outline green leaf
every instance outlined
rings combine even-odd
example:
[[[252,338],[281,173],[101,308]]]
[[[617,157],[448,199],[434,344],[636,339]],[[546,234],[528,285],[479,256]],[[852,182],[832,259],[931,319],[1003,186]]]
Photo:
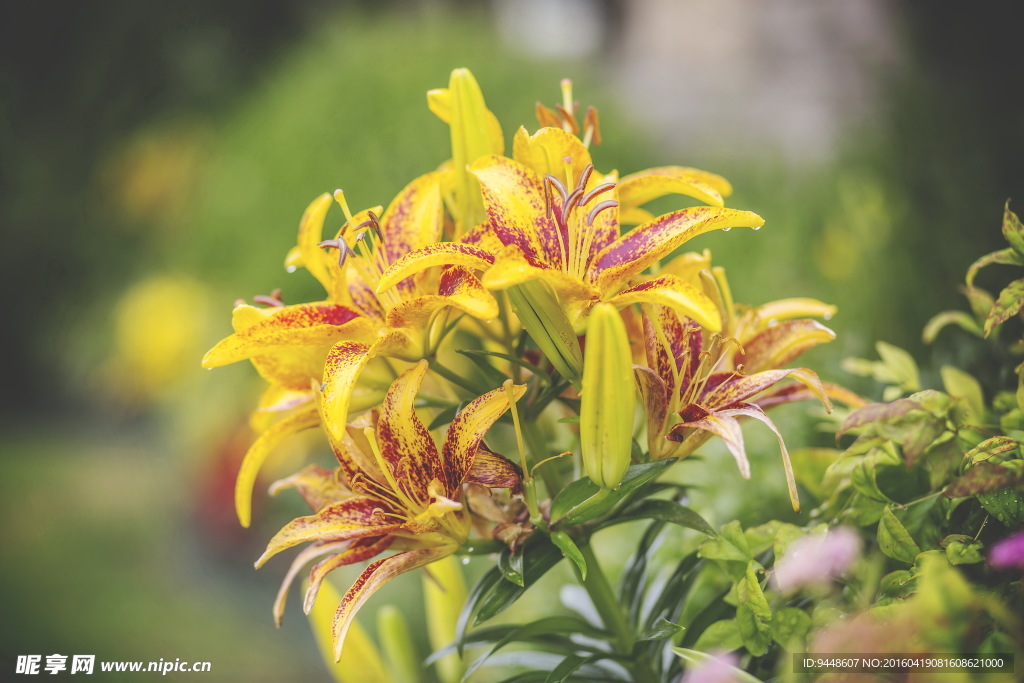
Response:
[[[943,365],[940,370],[944,388],[949,395],[962,401],[964,416],[964,422],[969,425],[979,425],[984,422],[985,404],[981,386],[973,376],[953,366]]]
[[[747,566],[744,578],[737,585],[737,591],[741,604],[749,608],[756,618],[763,623],[769,623],[772,618],[772,613],[757,576],[757,571],[761,566],[752,560]]]
[[[554,524],[577,524],[594,519],[608,512],[628,494],[643,485],[652,481],[674,463],[676,459],[667,459],[649,463],[634,465],[628,468],[618,488],[611,490],[602,490],[589,479],[583,478],[572,483],[556,495],[552,502],[550,514]]]
[[[508,548],[503,549],[498,558],[498,567],[503,577],[514,584],[521,587],[525,587],[525,583],[523,571],[523,563],[524,555],[522,546],[520,546],[515,553]]]
[[[965,454],[964,460],[973,466],[992,459],[996,456],[1016,450],[1021,445],[1019,440],[1010,437],[1001,435],[987,439],[980,443]]]
[[[693,667],[706,665],[716,658],[712,655],[692,649],[678,648],[671,648],[672,652],[686,661]],[[731,666],[723,662],[719,662],[717,666],[728,667],[731,671],[731,680],[737,683],[762,683],[756,678],[740,669]]]
[[[578,617],[563,615],[542,618],[514,629],[499,640],[481,656],[471,664],[464,675],[466,679],[474,672],[490,657],[500,649],[513,642],[530,642],[540,637],[559,636],[573,634],[578,634],[593,638],[600,638],[605,634]]]
[[[597,659],[603,658],[606,655],[598,654],[582,655],[574,654],[565,658],[555,667],[551,671],[545,679],[545,683],[560,683],[568,679],[570,675],[586,664]]]
[[[659,520],[698,531],[712,537],[718,536],[710,524],[690,508],[669,500],[656,500],[646,500],[601,524],[598,528],[604,528],[617,524],[642,519]]]
[[[482,578],[481,583],[490,576],[486,590],[475,600],[473,624],[477,625],[486,621],[498,614],[518,600],[528,588],[562,559],[563,555],[544,533],[533,533],[527,541],[523,549],[523,569],[524,587],[505,580],[499,568],[495,567]],[[472,593],[466,602],[468,607],[474,597]]]
[[[782,646],[791,651],[800,651],[805,648],[806,638],[811,626],[811,616],[804,611],[795,607],[785,607],[774,612],[771,624],[771,630],[773,639]]]
[[[1000,293],[984,324],[984,334],[987,338],[993,329],[1021,311],[1024,306],[1024,278],[1010,282]]]
[[[657,623],[659,618],[675,619],[684,598],[700,574],[697,568],[701,565],[696,555],[688,555],[680,561],[650,608],[648,615],[648,623]],[[697,622],[693,621],[690,626]]]
[[[999,464],[988,462],[982,462],[971,467],[961,476],[955,480],[944,489],[943,494],[950,498],[966,497],[985,493],[989,493],[1024,484],[1024,473],[1019,466],[1010,466],[1010,464]]]
[[[587,573],[587,564],[579,548],[571,537],[563,531],[552,531],[550,535],[552,541],[561,551],[563,555],[572,561],[579,571],[582,579],[586,581]]]
[[[504,580],[501,572],[496,568],[484,574],[470,590],[459,616],[456,626],[455,642],[458,652],[461,658],[466,642],[466,634],[470,623],[474,618],[479,610],[481,602],[496,586]]]
[[[486,356],[495,357],[512,363],[528,370],[536,376],[542,383],[550,384],[551,378],[549,374],[537,366],[521,358],[507,354],[492,351],[471,349],[460,349],[456,351],[471,358],[475,356]]]
[[[1024,491],[1011,489],[1005,489],[991,493],[978,494],[978,499],[985,510],[994,516],[1004,525],[1012,529],[1017,529],[1024,525]]]
[[[971,308],[973,315],[980,321],[984,321],[988,316],[993,308],[995,300],[988,292],[982,289],[971,286],[965,286],[961,290],[967,299]]]
[[[1024,259],[1018,251],[1011,247],[1011,248],[1004,249],[989,253],[977,259],[968,269],[965,280],[967,287],[973,287],[973,281],[978,271],[982,268],[992,264],[999,264],[1024,266]]]
[[[722,651],[729,652],[740,649],[743,645],[743,641],[738,629],[735,619],[724,619],[715,622],[708,626],[700,636],[695,644],[694,649],[706,652],[715,651]]]
[[[908,564],[912,564],[916,556],[921,552],[918,546],[904,526],[896,517],[891,508],[885,507],[882,512],[882,516],[879,522],[877,537],[879,547],[883,554],[889,557]]]
[[[480,370],[484,377],[484,383],[491,387],[500,386],[507,379],[506,375],[495,368],[488,362],[485,356],[486,352],[478,352],[471,350],[463,350],[457,350],[457,352],[464,355]]]
[[[745,647],[753,656],[761,656],[767,653],[771,640],[770,626],[756,616],[746,604],[740,604],[736,610],[736,623]]]
[[[707,540],[700,545],[698,552],[700,557],[714,560],[749,562],[752,558],[746,539],[738,521],[732,521],[723,526],[718,538]]]
[[[454,405],[441,410],[431,422],[427,429],[432,431],[450,423],[462,407],[461,405]]]
[[[661,617],[652,627],[646,630],[638,636],[638,640],[643,642],[663,640],[677,636],[685,631],[684,627],[669,621]]]
[[[898,503],[908,503],[927,494],[931,491],[928,472],[924,467],[919,464],[909,469],[902,465],[887,465],[876,467],[876,475],[875,480],[880,492],[888,498]]]
[[[888,574],[881,579],[879,586],[879,593],[883,596],[890,598],[901,599],[905,598],[912,594],[916,589],[916,575],[908,570],[898,570]]]
[[[1002,227],[1002,233],[1007,242],[1019,256],[1024,257],[1024,227],[1021,223],[1016,214],[1009,209],[1009,200],[1005,203]],[[1017,265],[1024,265],[1024,259],[1023,257]]]
[[[876,344],[876,349],[891,379],[890,383],[894,384],[908,391],[916,391],[920,388],[919,373],[917,365],[911,354],[900,348],[879,340]]]
[[[940,331],[950,325],[955,325],[980,338],[984,336],[982,328],[973,317],[962,311],[945,311],[931,318],[925,326],[922,335],[922,341],[927,344],[933,343]]]
[[[938,545],[945,550],[946,556],[950,563],[954,565],[979,563],[985,559],[981,552],[984,547],[982,543],[969,536],[960,534],[947,535]]]

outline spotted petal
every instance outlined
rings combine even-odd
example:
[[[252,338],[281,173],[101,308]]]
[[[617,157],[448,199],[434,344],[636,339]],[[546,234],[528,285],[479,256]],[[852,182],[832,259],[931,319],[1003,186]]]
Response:
[[[373,562],[364,570],[343,598],[336,612],[332,631],[335,644],[335,660],[340,661],[343,651],[346,635],[355,615],[361,606],[386,582],[399,575],[428,564],[453,553],[456,548],[453,544],[435,547],[410,550]]]
[[[591,268],[598,276],[598,286],[604,293],[613,293],[619,286],[692,238],[712,230],[736,227],[761,227],[765,221],[759,216],[751,212],[715,207],[702,206],[683,209],[666,214],[634,229],[599,252]]]
[[[491,451],[481,443],[477,447],[470,469],[465,478],[466,483],[477,484],[490,488],[507,488],[514,491],[520,488],[522,476],[520,468],[503,456]]]
[[[273,606],[273,615],[276,626],[280,627],[282,622],[284,609],[286,604],[288,592],[292,583],[304,566],[314,559],[323,555],[344,550],[349,544],[348,540],[340,542],[320,542],[312,544],[301,550],[294,558],[292,563],[281,584]]]
[[[400,487],[423,494],[427,491],[430,483],[434,479],[443,480],[443,466],[439,459],[437,448],[429,432],[415,411],[415,401],[428,366],[427,361],[421,361],[397,378],[391,386],[382,404],[377,429],[383,467],[387,466]]]
[[[341,342],[332,348],[328,354],[324,368],[323,385],[318,395],[318,405],[325,430],[336,452],[343,452],[346,435],[345,431],[353,390],[359,375],[371,358],[369,345],[356,342]]]
[[[738,354],[736,362],[743,364],[745,372],[754,373],[764,370],[778,368],[788,363],[809,349],[819,344],[831,341],[837,336],[833,331],[812,319],[798,319],[785,321],[765,329],[744,345],[743,354]]]
[[[425,329],[437,311],[445,307],[451,307],[482,320],[491,320],[498,316],[499,310],[497,301],[494,297],[468,269],[461,267],[445,268],[440,278],[438,285],[438,294],[420,296],[403,302],[388,312],[387,323],[393,327],[409,327],[417,329]]]
[[[524,127],[520,127],[513,138],[513,159],[529,168],[541,178],[548,174],[552,175],[568,188],[574,187],[587,165],[591,163],[591,155],[578,137],[560,128],[544,127],[531,136]],[[571,159],[570,166],[573,178],[566,178],[566,158]]]
[[[712,206],[724,206],[723,197],[713,187],[699,180],[666,175],[657,175],[647,172],[643,174],[632,174],[623,178],[618,185],[618,196],[620,204],[631,209],[668,194],[679,194],[692,197]]]
[[[541,177],[528,167],[505,157],[489,156],[481,159],[471,167],[471,171],[480,182],[484,205],[494,232],[503,244],[518,246],[531,261],[545,263],[557,269],[561,264],[561,242],[555,222],[546,215],[546,207]]]
[[[252,491],[259,471],[269,455],[286,437],[298,431],[320,425],[320,417],[316,410],[308,409],[278,422],[261,434],[249,449],[243,459],[235,484],[235,505],[240,524],[244,527],[248,527],[251,521],[251,503]]]
[[[709,331],[721,331],[722,323],[720,312],[714,302],[702,291],[693,285],[673,275],[664,275],[650,279],[624,291],[606,300],[620,308],[635,303],[656,304],[670,308],[691,319]]]
[[[385,551],[396,540],[391,535],[379,538],[372,538],[358,539],[352,542],[350,546],[341,552],[316,564],[310,571],[309,582],[305,596],[303,608],[305,613],[309,614],[314,604],[321,585],[326,576],[335,569],[367,560]]]
[[[420,176],[407,185],[394,199],[388,207],[381,221],[384,246],[388,262],[392,263],[411,252],[435,243],[441,238],[443,222],[443,205],[439,185],[440,174],[435,172]]]
[[[281,307],[261,320],[224,339],[208,352],[202,361],[203,367],[210,368],[221,366],[284,348],[299,346],[329,346],[342,339],[364,336],[370,332],[359,313],[347,307],[326,302]]]
[[[774,369],[745,376],[737,375],[727,381],[722,382],[706,393],[699,399],[701,404],[709,408],[729,407],[738,402],[744,401],[758,393],[773,386],[785,378],[790,377],[802,383],[815,395],[830,412],[832,408],[831,402],[816,373],[806,368]],[[714,383],[709,381],[709,387]]]
[[[650,368],[643,366],[634,366],[635,376],[646,408],[645,412],[649,441],[661,438],[668,418],[669,396],[669,388],[665,381]]]
[[[482,395],[465,406],[453,419],[447,431],[446,439],[442,447],[442,458],[445,466],[446,486],[449,496],[453,496],[462,484],[473,464],[481,441],[490,428],[509,408],[509,393],[503,388],[499,388]],[[511,390],[516,400],[526,392],[526,385],[513,385]]]
[[[741,475],[746,479],[750,479],[750,465],[746,455],[741,427],[738,422],[729,411],[725,410],[710,412],[696,405],[686,406],[681,415],[684,421],[675,425],[667,437],[675,442],[693,438],[689,430],[703,431],[719,436],[735,459]]]
[[[377,293],[383,293],[406,278],[435,266],[457,265],[476,270],[485,270],[493,264],[494,256],[484,249],[467,244],[454,242],[439,242],[409,252],[391,264],[383,274],[377,287]]]
[[[501,250],[495,257],[494,265],[483,274],[482,284],[489,289],[503,289],[536,279],[544,280],[564,301],[597,301],[599,293],[596,288],[560,270],[543,265],[531,263],[517,246],[511,245]]]
[[[313,515],[296,518],[283,527],[270,541],[266,550],[255,564],[256,568],[260,567],[270,558],[286,549],[302,543],[313,541],[341,541],[374,536],[384,536],[397,530],[402,526],[387,515],[380,500],[369,497],[353,497],[324,508]]]

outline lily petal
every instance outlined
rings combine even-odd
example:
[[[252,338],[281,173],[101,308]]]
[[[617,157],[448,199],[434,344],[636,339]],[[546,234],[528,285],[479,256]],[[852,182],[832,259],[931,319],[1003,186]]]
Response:
[[[425,329],[436,311],[445,307],[452,307],[484,321],[494,319],[499,314],[499,307],[496,299],[469,270],[461,267],[447,268],[442,274],[438,286],[438,294],[421,296],[403,302],[390,310],[386,319],[389,326]]]
[[[490,450],[481,443],[477,448],[470,468],[465,477],[466,483],[477,484],[490,488],[507,488],[515,492],[521,486],[522,472],[519,467],[505,457]]]
[[[746,416],[757,420],[765,424],[776,436],[779,442],[791,505],[796,512],[800,512],[800,504],[792,464],[782,436],[776,426],[760,408],[754,405],[744,405],[743,407],[720,411],[717,415],[740,416]]]
[[[350,543],[347,541],[328,543],[315,543],[302,549],[295,557],[281,584],[273,606],[273,615],[276,627],[280,627],[283,619],[283,612],[286,604],[288,591],[295,578],[307,563],[322,555],[342,550]]]
[[[671,308],[696,322],[704,328],[712,332],[721,330],[722,322],[720,313],[714,302],[702,291],[693,285],[673,275],[662,275],[625,290],[606,300],[620,308],[635,303],[652,303]]]
[[[341,552],[316,564],[310,571],[309,582],[304,598],[303,608],[305,613],[309,614],[314,604],[321,585],[325,577],[332,571],[338,568],[367,560],[385,551],[396,539],[392,536],[386,536],[379,538],[372,538],[358,539],[352,542],[350,546]]]
[[[701,403],[710,408],[729,407],[738,402],[743,401],[789,377],[802,383],[818,398],[828,411],[832,410],[831,402],[817,374],[807,368],[769,370],[746,376],[736,376],[732,379],[723,382],[703,396]],[[709,381],[709,386],[713,383]]]
[[[596,288],[578,279],[559,270],[530,262],[521,250],[515,244],[501,250],[495,257],[494,265],[483,274],[482,284],[489,289],[503,289],[536,279],[541,279],[548,283],[557,294],[566,301],[574,301],[598,300],[599,293]]]
[[[336,452],[343,452],[346,435],[345,431],[353,389],[362,370],[371,359],[370,346],[356,342],[341,342],[333,347],[328,354],[324,367],[323,384],[318,395],[318,405],[324,427],[330,441]]]
[[[473,465],[481,441],[490,428],[509,408],[508,392],[502,387],[491,391],[477,398],[464,407],[455,417],[448,428],[446,438],[441,450],[445,471],[445,483],[448,496],[453,496],[459,489]],[[526,385],[513,385],[512,391],[516,400],[526,393]]]
[[[657,373],[649,367],[641,366],[634,366],[635,377],[645,405],[645,411],[649,440],[661,439],[667,422],[669,401],[669,389],[667,385]]]
[[[479,160],[471,168],[471,172],[480,182],[484,205],[494,231],[503,244],[518,246],[531,261],[548,263],[554,267],[561,267],[561,242],[555,222],[546,215],[546,205],[541,177],[528,167],[505,157],[489,156]]]
[[[253,489],[259,471],[269,455],[288,435],[320,425],[320,418],[316,410],[305,410],[275,424],[260,435],[248,450],[242,461],[235,485],[235,507],[241,526],[248,528],[251,522],[251,502]]]
[[[832,330],[812,319],[798,319],[785,321],[765,329],[744,345],[743,353],[737,354],[736,363],[742,363],[745,372],[754,373],[764,370],[783,366],[814,346],[834,340],[836,335]]]
[[[254,564],[257,569],[273,556],[288,548],[308,541],[342,541],[370,537],[387,535],[401,528],[401,523],[387,521],[389,517],[386,510],[382,510],[383,504],[381,500],[368,497],[353,497],[322,509],[313,515],[295,518],[281,529],[270,541],[265,552]]]
[[[780,404],[813,398],[818,398],[817,394],[804,385],[800,384],[789,384],[757,397],[753,403],[764,409]],[[867,400],[846,388],[830,382],[821,382],[822,387],[829,398],[855,410],[868,404]]]
[[[619,201],[625,207],[636,207],[654,199],[669,194],[683,194],[715,206],[723,206],[723,197],[730,195],[732,191],[731,184],[722,176],[693,168],[677,166],[662,166],[627,175],[622,178],[619,185]]]
[[[751,475],[749,462],[746,455],[742,432],[739,422],[726,411],[722,410],[711,413],[696,405],[686,406],[681,414],[684,421],[675,425],[667,437],[671,440],[680,441],[693,437],[686,434],[688,430],[695,430],[704,431],[719,436],[735,459],[741,475],[744,479],[749,479]]]
[[[333,279],[326,264],[326,256],[319,244],[322,240],[322,231],[326,215],[333,202],[333,198],[329,193],[324,193],[312,201],[306,209],[300,221],[296,246],[288,255],[284,265],[290,270],[303,265],[321,283],[327,292],[332,291]]]
[[[443,224],[443,204],[439,187],[440,174],[433,172],[418,177],[401,190],[388,207],[381,221],[381,227],[384,237],[383,241],[387,262],[392,263],[409,253],[440,241]],[[406,286],[413,285],[409,281]]]
[[[225,365],[278,349],[299,346],[328,346],[344,338],[367,333],[365,327],[358,322],[362,317],[358,312],[348,307],[326,302],[287,306],[276,310],[265,318],[224,339],[206,354],[202,362],[203,367],[211,368]]]
[[[567,187],[571,189],[581,176],[586,166],[592,162],[590,153],[577,136],[560,128],[544,127],[531,136],[524,127],[520,127],[513,139],[513,159],[529,168],[541,178],[550,173]],[[571,158],[572,179],[566,177],[564,158]]]
[[[397,378],[385,396],[377,426],[377,433],[381,451],[382,467],[387,466],[399,486],[406,485],[413,491],[426,492],[431,481],[443,478],[443,472],[436,445],[428,430],[415,412],[415,402],[428,366],[427,361],[420,361]]]
[[[668,194],[679,194],[691,197],[710,205],[719,207],[724,205],[722,195],[710,185],[699,180],[666,175],[648,174],[632,174],[623,178],[618,184],[619,202],[625,206],[638,206]]]
[[[453,553],[457,547],[453,545],[410,550],[373,562],[364,570],[350,589],[345,594],[336,612],[332,631],[335,644],[335,660],[340,661],[343,652],[345,637],[357,611],[376,591],[388,581],[399,575],[430,563]]]
[[[602,292],[612,292],[622,283],[642,271],[692,238],[712,230],[739,227],[759,228],[764,222],[760,216],[751,212],[715,207],[700,206],[688,208],[665,214],[654,220],[637,227],[599,252],[591,267],[598,276],[598,286]]]
[[[314,512],[353,495],[344,481],[339,478],[340,472],[336,470],[331,470],[315,464],[307,467],[295,474],[275,482],[269,488],[270,495],[275,496],[280,492],[286,489],[295,489]]]
[[[279,420],[288,412],[312,401],[314,397],[307,385],[301,390],[291,389],[286,386],[274,384],[270,384],[264,391],[256,408],[250,417],[250,425],[255,432],[262,433]]]
[[[486,250],[467,244],[452,242],[438,242],[433,244],[411,251],[392,263],[382,275],[377,287],[377,293],[383,293],[406,278],[435,266],[457,265],[476,270],[485,270],[493,264],[494,256]]]

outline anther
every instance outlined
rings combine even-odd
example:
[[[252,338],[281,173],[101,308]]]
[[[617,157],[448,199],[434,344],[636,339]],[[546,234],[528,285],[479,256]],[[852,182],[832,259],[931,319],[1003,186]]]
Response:
[[[602,211],[619,206],[618,202],[614,200],[606,200],[599,203],[592,208],[588,214],[587,219],[587,225],[591,226],[596,218]]]
[[[588,204],[597,196],[615,188],[615,183],[603,183],[603,184],[596,186],[581,199],[581,205],[585,206]]]

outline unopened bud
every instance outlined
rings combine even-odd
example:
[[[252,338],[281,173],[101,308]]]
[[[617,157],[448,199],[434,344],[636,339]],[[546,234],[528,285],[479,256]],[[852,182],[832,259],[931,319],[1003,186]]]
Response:
[[[592,310],[587,326],[586,349],[581,393],[580,435],[583,464],[588,475],[600,488],[607,489],[617,487],[630,464],[635,395],[632,356],[625,326],[615,305],[599,302]]]
[[[563,308],[550,288],[541,280],[533,280],[506,288],[509,300],[523,326],[545,356],[561,375],[575,384],[579,383],[583,368],[583,357],[576,334]]]

